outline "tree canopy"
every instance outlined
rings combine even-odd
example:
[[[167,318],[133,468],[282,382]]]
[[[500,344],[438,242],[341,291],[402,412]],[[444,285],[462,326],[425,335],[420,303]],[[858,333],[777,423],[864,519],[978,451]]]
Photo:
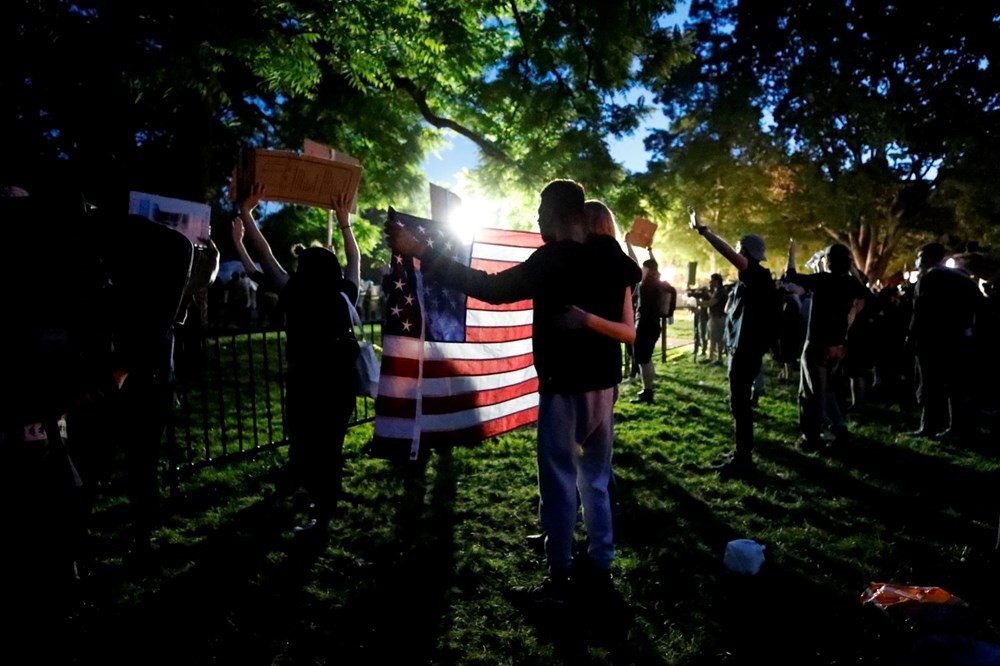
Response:
[[[716,212],[715,218],[744,227],[763,223],[773,237],[799,232],[816,233],[849,245],[858,266],[873,278],[882,277],[899,246],[940,235],[962,223],[965,227],[995,224],[999,210],[972,192],[979,192],[996,137],[1000,97],[996,52],[1000,11],[987,3],[931,5],[877,1],[737,3],[733,0],[693,1],[689,15],[697,59],[669,77],[648,82],[675,120],[670,129],[653,137],[654,169],[663,176],[652,185]]]
[[[696,243],[668,230],[682,223],[686,205],[699,205],[721,231],[757,230],[774,244],[790,235],[819,244],[835,238],[849,244],[860,267],[876,278],[886,272],[899,251],[931,237],[994,239],[999,205],[994,191],[1000,85],[996,70],[1000,12],[988,3],[930,6],[880,1],[739,3],[734,0],[692,0],[685,30],[668,27],[673,2],[426,0],[209,0],[202,2],[15,0],[5,22],[6,62],[2,111],[10,145],[3,155],[3,181],[30,186],[62,172],[96,205],[119,206],[129,188],[215,203],[224,212],[222,196],[241,144],[297,150],[307,137],[357,156],[365,167],[360,202],[362,210],[406,205],[427,188],[419,166],[447,130],[465,136],[479,147],[478,187],[501,198],[534,193],[551,177],[573,177],[613,207],[624,227],[634,214],[653,218],[668,232],[659,237],[693,253]],[[633,133],[654,113],[663,113],[671,125],[647,140],[653,157],[644,173],[630,173],[613,159],[608,140]]]

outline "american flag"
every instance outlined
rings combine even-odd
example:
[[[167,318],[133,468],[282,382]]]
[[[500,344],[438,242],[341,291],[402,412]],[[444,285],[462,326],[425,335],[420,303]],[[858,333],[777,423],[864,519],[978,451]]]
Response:
[[[383,348],[378,396],[375,405],[374,439],[371,448],[374,454],[395,457],[407,452],[410,459],[416,459],[422,446],[472,444],[537,421],[538,385],[532,355],[532,301],[528,300],[495,306],[424,280],[414,260],[394,254],[389,274],[383,280],[384,305]],[[464,265],[494,274],[524,261],[542,242],[539,233],[493,229],[479,229],[472,244],[462,243],[448,225],[391,211],[389,215],[418,237]]]

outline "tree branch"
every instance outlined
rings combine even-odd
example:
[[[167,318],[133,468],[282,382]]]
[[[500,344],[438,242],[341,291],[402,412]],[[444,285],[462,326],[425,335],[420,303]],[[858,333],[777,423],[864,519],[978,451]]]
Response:
[[[818,229],[826,234],[835,241],[850,245],[850,239],[842,232],[831,229],[820,222]]]
[[[522,167],[505,152],[494,143],[480,134],[450,119],[436,114],[428,105],[426,92],[418,87],[411,79],[397,77],[392,80],[396,88],[405,91],[416,104],[423,118],[434,127],[452,130],[476,144],[486,155],[520,171],[524,171]]]

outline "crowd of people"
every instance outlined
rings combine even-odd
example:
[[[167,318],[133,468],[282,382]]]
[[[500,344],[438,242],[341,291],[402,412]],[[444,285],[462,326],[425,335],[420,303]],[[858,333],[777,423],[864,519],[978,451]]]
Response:
[[[718,362],[728,356],[731,406],[735,424],[735,450],[717,465],[723,474],[745,475],[752,472],[752,409],[761,380],[760,361],[767,354],[779,365],[779,380],[798,380],[799,446],[809,453],[850,442],[847,414],[862,415],[870,400],[906,405],[915,400],[920,409],[920,424],[906,434],[944,441],[967,441],[987,432],[1000,404],[995,388],[977,385],[970,373],[975,364],[994,373],[1000,358],[990,341],[995,334],[998,317],[994,283],[978,281],[961,267],[948,262],[945,246],[935,241],[920,247],[911,279],[889,286],[873,286],[853,263],[850,248],[838,242],[828,246],[815,256],[814,273],[798,272],[795,241],[790,241],[785,269],[777,276],[759,266],[764,260],[764,241],[755,235],[745,235],[733,249],[692,215],[691,226],[738,269],[738,281],[727,287],[719,274],[712,274],[709,286],[688,290],[693,300],[694,356]]]
[[[38,255],[23,254],[17,274],[31,277],[17,310],[38,313],[5,330],[7,348],[25,350],[9,360],[4,375],[19,389],[2,423],[2,436],[40,477],[23,476],[3,484],[13,497],[39,495],[35,513],[17,516],[27,531],[62,521],[57,530],[46,530],[22,565],[38,572],[51,567],[72,578],[84,547],[88,498],[107,475],[109,450],[123,451],[128,474],[130,556],[140,560],[149,554],[158,511],[160,445],[173,403],[173,331],[214,284],[220,257],[211,238],[196,246],[178,232],[136,216],[97,215],[79,202],[56,209],[18,188],[5,188],[1,199],[7,219],[55,218],[64,236],[54,249],[39,225],[18,224],[18,246],[48,252],[43,273]],[[754,473],[754,419],[768,353],[781,365],[781,378],[798,376],[799,448],[812,452],[851,441],[846,412],[862,410],[869,399],[904,401],[911,387],[922,413],[913,435],[953,442],[975,437],[982,427],[981,413],[997,408],[997,393],[973,393],[972,364],[996,370],[997,354],[991,342],[998,319],[993,285],[984,292],[970,276],[945,264],[946,248],[934,242],[920,248],[915,281],[874,291],[854,265],[849,248],[836,242],[825,249],[816,272],[800,273],[793,241],[780,276],[765,268],[766,248],[762,237],[745,233],[733,247],[691,211],[690,228],[734,268],[738,279],[730,286],[715,272],[706,287],[694,291],[694,356],[726,365],[735,446],[714,465],[725,478],[745,478]],[[612,509],[614,410],[623,378],[623,344],[643,385],[631,401],[643,405],[656,403],[653,349],[678,305],[677,290],[663,281],[651,249],[641,265],[627,236],[619,245],[614,213],[572,180],[553,180],[541,191],[537,217],[544,244],[517,266],[492,275],[459,264],[390,221],[384,229],[394,255],[419,258],[424,278],[493,304],[533,299],[533,355],[539,383],[537,458],[539,509],[548,574],[537,584],[512,590],[531,602],[562,602],[609,592],[615,551]],[[228,289],[235,319],[248,323],[255,293],[276,293],[274,312],[287,333],[286,411],[289,444],[288,487],[303,487],[309,508],[296,533],[323,534],[336,511],[342,488],[344,438],[357,398],[353,365],[358,352],[350,309],[363,300],[359,248],[353,236],[347,199],[335,204],[346,264],[329,247],[300,248],[293,271],[280,265],[252,214],[265,192],[256,185],[231,224],[232,240],[241,264]],[[587,534],[585,553],[574,553],[574,533],[581,510]],[[41,302],[67,302],[64,308],[35,308]],[[100,308],[103,327],[88,326]],[[157,253],[137,254],[136,247],[158,247]]]
[[[798,273],[795,242],[790,242],[785,270],[778,277],[765,267],[765,242],[759,235],[745,234],[734,247],[716,234],[692,210],[690,226],[737,271],[737,281],[728,289],[718,272],[695,298],[695,356],[728,363],[729,401],[734,427],[734,449],[713,465],[724,478],[745,478],[754,473],[754,415],[763,387],[763,361],[768,354],[781,364],[785,380],[798,374],[799,448],[811,452],[850,441],[846,411],[861,409],[869,389],[887,399],[902,400],[907,386],[906,359],[897,350],[911,349],[916,359],[917,398],[925,415],[916,434],[951,439],[974,436],[977,426],[970,416],[969,383],[961,381],[976,340],[988,339],[986,301],[971,277],[944,265],[944,247],[932,243],[920,250],[919,278],[911,290],[885,289],[876,294],[854,265],[849,248],[836,242],[823,251],[818,272]],[[623,280],[621,251],[607,240],[616,235],[601,223],[615,218],[603,203],[585,202],[581,186],[555,180],[542,193],[538,220],[546,244],[523,265],[493,276],[466,268],[442,257],[393,224],[385,226],[390,245],[397,254],[420,258],[425,277],[492,303],[534,298],[534,354],[539,375],[538,474],[541,525],[549,574],[537,585],[516,590],[534,600],[563,602],[572,590],[586,597],[609,581],[613,542],[608,525],[614,402],[620,380],[620,343],[625,343],[643,386],[631,402],[650,404],[655,401],[652,351],[676,304],[676,290],[662,280],[651,247],[637,280]],[[581,504],[588,537],[586,554],[573,559],[568,542]],[[633,270],[640,265],[626,235],[625,243]],[[571,361],[585,357],[597,363],[592,369]],[[620,316],[613,304],[625,299]],[[586,274],[590,280],[567,279]]]

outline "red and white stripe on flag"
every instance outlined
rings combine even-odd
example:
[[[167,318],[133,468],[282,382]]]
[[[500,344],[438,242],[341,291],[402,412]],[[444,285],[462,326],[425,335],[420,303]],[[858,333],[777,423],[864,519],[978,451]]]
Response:
[[[447,341],[436,340],[430,322],[439,316],[440,302],[449,300],[427,284],[409,260],[393,256],[393,271],[388,281],[380,383],[376,403],[372,451],[387,457],[404,456],[416,459],[422,446],[449,445],[470,445],[537,421],[538,384],[532,356],[532,301],[495,305],[462,295],[458,325],[448,329]],[[477,232],[470,252],[454,251],[451,256],[473,268],[495,274],[525,260],[542,242],[539,233],[510,230],[482,229]],[[426,219],[411,230],[439,240]]]

